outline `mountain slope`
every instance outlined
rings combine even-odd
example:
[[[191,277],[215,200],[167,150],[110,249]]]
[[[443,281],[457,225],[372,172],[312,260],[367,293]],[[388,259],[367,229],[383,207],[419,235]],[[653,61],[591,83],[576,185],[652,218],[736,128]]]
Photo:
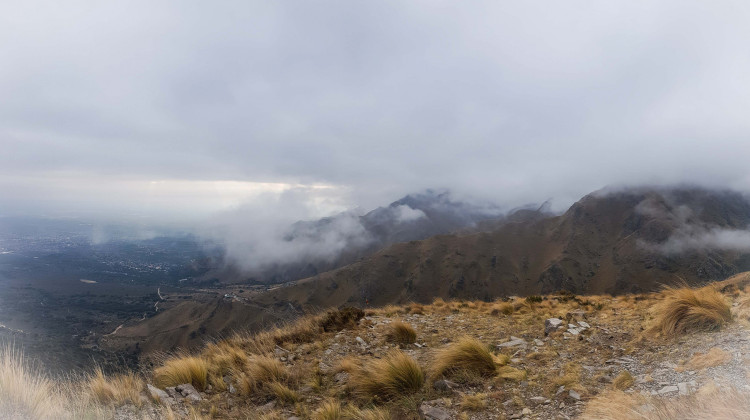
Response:
[[[741,240],[750,221],[750,205],[742,195],[727,191],[713,191],[691,188],[637,189],[597,192],[583,198],[562,215],[548,216],[540,212],[522,210],[492,225],[492,231],[467,234],[440,235],[423,240],[395,244],[353,264],[253,296],[241,310],[257,314],[238,316],[252,329],[311,310],[346,305],[364,307],[411,302],[430,302],[435,298],[491,300],[502,296],[544,294],[564,289],[579,294],[617,294],[657,290],[663,284],[687,283],[695,284],[723,278],[750,269],[750,255]],[[169,345],[168,335],[174,344],[188,343],[173,331],[181,325],[188,325],[186,331],[203,331],[209,336],[226,333],[226,328],[212,331],[207,326],[225,325],[223,320],[201,319],[202,330],[175,308],[141,323],[137,328],[160,338],[159,345],[148,345],[149,336],[137,334],[144,346],[152,348]],[[202,304],[192,310],[226,318],[225,312],[214,312],[214,304]],[[724,235],[735,240],[721,242]],[[172,333],[160,333],[168,327]]]
[[[354,264],[299,282],[296,286],[277,290],[259,298],[260,302],[289,301],[302,305],[381,304],[411,301],[427,302],[436,297],[488,299],[503,295],[547,293],[563,289],[578,293],[622,293],[653,290],[661,285],[682,281],[694,283],[722,278],[750,267],[747,253],[727,247],[716,249],[709,238],[724,233],[742,233],[750,221],[750,205],[739,193],[682,188],[678,189],[641,189],[594,193],[583,198],[562,215],[554,217],[509,218],[493,231],[462,235],[435,236],[426,240],[396,244]]]

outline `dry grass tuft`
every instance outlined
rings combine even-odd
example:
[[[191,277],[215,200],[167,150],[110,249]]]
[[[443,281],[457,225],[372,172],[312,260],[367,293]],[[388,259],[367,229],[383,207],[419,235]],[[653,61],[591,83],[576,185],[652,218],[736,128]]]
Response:
[[[527,372],[524,370],[517,369],[510,366],[504,366],[499,368],[498,367],[497,376],[500,378],[513,381],[524,381],[527,377]]]
[[[338,374],[338,372],[344,372],[351,373],[358,369],[362,362],[356,356],[349,355],[339,360],[336,366],[335,370]]]
[[[362,317],[363,318],[365,314],[361,309],[353,307],[345,307],[338,310],[333,310],[326,313],[320,321],[320,325],[325,332],[335,331],[339,331],[345,328],[354,328]]]
[[[424,314],[424,305],[416,303],[413,303],[409,305],[407,309],[409,313],[413,314],[422,315]]]
[[[343,419],[344,411],[340,403],[336,400],[331,399],[323,402],[313,414],[313,420],[339,420]]]
[[[253,356],[248,359],[247,364],[241,370],[235,371],[234,375],[238,382],[238,388],[241,394],[248,396],[253,394],[264,384],[270,384],[284,382],[289,378],[289,373],[286,367],[279,361],[273,358],[266,356]]]
[[[281,383],[277,382],[272,382],[267,385],[270,392],[273,395],[280,401],[287,404],[292,404],[299,401],[300,397],[298,393],[287,386]]]
[[[64,407],[62,398],[58,393],[54,384],[46,378],[30,370],[28,366],[23,362],[23,355],[18,352],[12,346],[8,345],[0,350],[0,418],[19,418],[54,419],[62,417]],[[8,413],[8,417],[3,416]]]
[[[411,344],[415,342],[417,334],[415,330],[409,325],[401,321],[395,321],[390,324],[388,333],[387,334],[387,338],[392,342],[403,345]]]
[[[573,362],[570,362],[565,365],[563,370],[563,374],[553,379],[554,386],[570,386],[579,383],[581,376],[582,370],[581,366]]]
[[[471,395],[465,394],[462,399],[460,404],[461,410],[473,411],[477,411],[485,409],[487,405],[487,395],[482,393]]]
[[[628,371],[624,370],[617,375],[613,381],[613,385],[615,389],[622,390],[629,388],[633,385],[635,381],[632,375]]]
[[[139,408],[142,404],[140,394],[144,387],[144,382],[132,372],[107,378],[103,373],[101,369],[97,368],[94,373],[87,378],[86,387],[89,396],[95,401],[100,404],[120,406],[130,402]]]
[[[352,405],[348,405],[344,412],[344,419],[350,420],[392,420],[393,418],[388,410],[384,408],[376,408],[361,409]]]
[[[513,304],[509,302],[500,302],[502,303],[495,304],[492,309],[490,313],[491,315],[496,316],[501,314],[506,315],[511,315],[515,309]]]
[[[400,351],[393,351],[382,358],[369,361],[352,373],[349,383],[360,397],[384,400],[388,400],[418,391],[422,388],[425,377],[422,369],[414,359]]]
[[[690,370],[698,370],[721,365],[731,360],[731,355],[723,349],[717,347],[713,347],[706,353],[696,353],[687,364],[686,367]]]
[[[163,388],[188,383],[192,384],[197,390],[204,390],[207,384],[208,368],[208,363],[202,358],[190,356],[177,356],[165,361],[163,365],[155,369],[153,375],[154,384],[158,387]]]
[[[676,399],[647,398],[637,394],[627,394],[620,391],[609,391],[601,394],[589,402],[584,412],[580,418],[584,420],[651,420],[700,419],[725,420],[746,419],[750,418],[750,394],[739,392],[735,390],[720,390],[714,388],[684,398]]]
[[[627,394],[620,391],[605,391],[592,400],[588,403],[584,412],[581,416],[581,420],[626,420],[647,419],[638,411],[645,402],[645,398],[637,394]]]
[[[497,364],[495,359],[487,346],[475,339],[469,337],[465,337],[456,342],[436,352],[431,370],[431,375],[436,378],[442,376],[461,370],[472,372],[484,376],[491,376],[495,374],[497,369]]]
[[[654,307],[655,322],[649,330],[666,336],[673,336],[687,332],[700,331],[710,331],[718,329],[731,320],[730,306],[726,302],[724,296],[713,287],[709,286],[698,289],[685,287],[677,288],[667,288],[663,293],[665,298]]]

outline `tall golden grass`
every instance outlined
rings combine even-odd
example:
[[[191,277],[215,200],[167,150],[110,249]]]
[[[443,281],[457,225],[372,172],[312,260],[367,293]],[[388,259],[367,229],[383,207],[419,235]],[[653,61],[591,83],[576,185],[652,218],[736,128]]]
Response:
[[[725,420],[750,419],[750,394],[740,392],[736,390],[719,390],[715,388],[704,392],[700,391],[688,397],[676,399],[670,399],[645,397],[636,393],[625,393],[621,391],[606,391],[590,401],[580,418],[582,420],[673,420],[677,419],[696,420],[702,419]]]
[[[235,371],[234,375],[238,382],[238,387],[241,394],[249,396],[257,392],[263,385],[275,383],[282,383],[287,381],[290,375],[286,367],[279,361],[273,358],[266,356],[251,356],[244,367],[240,370]]]
[[[442,376],[458,371],[467,371],[484,376],[491,376],[496,373],[498,366],[498,359],[494,357],[490,351],[488,346],[475,339],[468,337],[463,337],[459,341],[439,350],[435,353],[430,371],[432,377],[436,378]]]
[[[731,360],[731,355],[723,349],[717,347],[713,347],[707,353],[696,353],[686,365],[689,370],[698,370],[721,365]]]
[[[132,372],[125,374],[116,375],[111,377],[106,377],[100,368],[96,368],[93,374],[88,376],[86,382],[86,389],[90,397],[99,404],[112,404],[118,406],[131,403],[137,407],[142,406],[141,392],[146,384]]]
[[[387,334],[387,338],[391,341],[398,344],[405,345],[415,343],[417,334],[415,330],[410,325],[398,320],[391,323]]]
[[[23,360],[23,354],[19,352],[11,345],[7,345],[0,349],[0,418],[17,418],[54,419],[66,413],[66,409],[63,397],[54,383],[29,367]]]
[[[654,323],[649,329],[664,336],[673,336],[688,332],[717,330],[731,320],[730,307],[721,293],[711,286],[707,286],[697,289],[687,287],[667,288],[663,291],[663,300],[654,307]]]
[[[208,364],[205,359],[199,357],[189,356],[175,356],[165,361],[162,366],[155,369],[153,373],[153,381],[156,386],[162,388],[188,383],[192,384],[197,390],[204,390],[207,384],[208,370]]]
[[[406,354],[400,351],[392,351],[382,358],[369,361],[352,373],[349,383],[359,397],[383,400],[389,400],[404,395],[416,392],[422,388],[425,378],[424,372],[417,362]]]

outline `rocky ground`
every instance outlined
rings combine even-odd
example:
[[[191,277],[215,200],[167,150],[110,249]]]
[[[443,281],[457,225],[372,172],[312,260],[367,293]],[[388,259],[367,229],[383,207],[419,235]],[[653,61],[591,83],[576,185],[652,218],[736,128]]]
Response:
[[[198,414],[218,418],[276,418],[285,419],[314,417],[318,406],[333,398],[343,403],[367,404],[355,398],[349,383],[350,377],[343,365],[357,365],[367,360],[381,357],[397,347],[411,356],[429,373],[435,352],[464,336],[471,336],[492,347],[497,354],[509,356],[509,366],[525,373],[512,379],[487,378],[467,376],[431,377],[422,392],[382,404],[396,418],[461,419],[571,419],[580,416],[588,402],[605,390],[617,388],[625,392],[670,399],[689,395],[708,385],[749,391],[747,363],[750,352],[750,331],[742,316],[735,314],[735,321],[719,331],[694,333],[675,338],[661,338],[646,332],[652,316],[649,310],[659,298],[658,294],[644,295],[579,297],[567,295],[549,296],[539,299],[511,298],[504,302],[436,302],[431,305],[392,306],[368,310],[356,327],[322,335],[312,343],[276,347],[273,355],[289,368],[302,372],[316,372],[318,384],[314,386],[302,381],[295,391],[300,399],[295,403],[284,403],[277,399],[250,400],[239,396],[231,383],[226,391],[180,392],[180,388],[166,390],[176,415]],[[395,345],[388,337],[390,326],[397,319],[416,329],[417,341],[407,345]],[[737,291],[732,298],[736,309],[743,295]],[[710,360],[700,360],[707,353]]]

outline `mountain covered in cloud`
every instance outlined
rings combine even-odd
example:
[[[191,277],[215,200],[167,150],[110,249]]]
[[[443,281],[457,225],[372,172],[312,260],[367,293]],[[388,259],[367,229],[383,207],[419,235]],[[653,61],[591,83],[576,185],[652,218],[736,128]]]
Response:
[[[503,214],[501,208],[493,204],[468,202],[454,199],[448,191],[427,190],[423,192],[408,195],[384,207],[380,207],[361,215],[353,211],[348,211],[314,221],[299,221],[275,235],[269,235],[243,249],[236,246],[229,250],[225,266],[206,275],[230,283],[281,283],[313,276],[346,265],[392,244],[425,239],[433,236],[472,230],[482,223],[489,223],[502,220]]]
[[[750,268],[750,201],[739,192],[687,188],[668,188],[606,189],[585,196],[560,216],[521,210],[495,223],[491,229],[461,234],[436,236],[423,240],[395,244],[348,266],[307,279],[286,290],[273,291],[278,295],[265,302],[290,301],[299,306],[322,306],[371,303],[376,305],[410,301],[427,302],[437,297],[450,298],[481,299],[518,294],[523,295],[547,293],[565,289],[578,294],[603,293],[616,294],[654,290],[664,285],[684,282],[695,284],[723,278]]]
[[[504,296],[544,294],[565,290],[578,294],[619,294],[657,290],[664,285],[688,283],[694,285],[722,279],[750,268],[750,201],[741,193],[688,187],[662,188],[604,189],[585,196],[560,215],[529,209],[520,209],[502,218],[480,224],[476,229],[393,244],[345,266],[258,294],[246,295],[243,304],[219,299],[204,303],[187,302],[121,332],[123,342],[140,341],[144,349],[159,349],[166,345],[189,345],[200,342],[200,331],[210,331],[213,324],[225,326],[213,333],[226,333],[233,328],[257,329],[267,324],[292,318],[309,310],[346,305],[363,307],[414,302],[429,302],[438,297],[445,299],[493,299]],[[184,314],[223,314],[218,321],[213,316],[185,318]],[[376,211],[382,213],[400,207],[398,203]],[[197,331],[194,338],[188,339],[183,331]]]

